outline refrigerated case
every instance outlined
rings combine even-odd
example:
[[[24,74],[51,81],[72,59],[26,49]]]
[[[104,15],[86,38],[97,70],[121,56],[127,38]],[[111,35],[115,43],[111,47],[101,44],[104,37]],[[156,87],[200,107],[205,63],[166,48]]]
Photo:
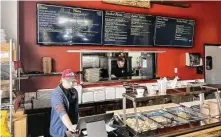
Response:
[[[221,115],[221,103],[219,94],[221,89],[219,85],[206,84],[201,86],[198,88],[190,88],[190,90],[186,92],[182,92],[180,91],[176,93],[167,91],[167,92],[162,94],[158,92],[154,95],[149,95],[151,94],[146,93],[142,96],[138,96],[137,93],[127,93],[123,94],[123,111],[121,115],[124,124],[128,126],[130,131],[136,136],[143,137],[143,135],[150,136],[154,135],[165,136],[174,136],[184,134],[191,132],[195,132],[195,129],[204,129],[215,126],[220,125],[221,117],[214,117],[205,114],[200,111],[199,112],[191,108],[186,107],[180,104],[181,105],[166,107],[165,104],[158,108],[151,109],[137,108],[137,101],[156,99],[164,99],[170,96],[175,96],[175,97],[179,96],[188,95],[200,95],[200,110],[203,106],[204,100],[202,95],[206,93],[211,93],[215,94],[219,112]],[[133,109],[134,109],[132,113],[127,113],[126,104],[126,100],[132,101],[133,105]],[[175,128],[180,129],[179,132],[176,132],[172,129]]]
[[[203,45],[205,46],[205,82],[209,84],[221,84],[221,72],[220,74],[221,66],[221,45],[219,44],[216,45],[212,44],[207,44]]]

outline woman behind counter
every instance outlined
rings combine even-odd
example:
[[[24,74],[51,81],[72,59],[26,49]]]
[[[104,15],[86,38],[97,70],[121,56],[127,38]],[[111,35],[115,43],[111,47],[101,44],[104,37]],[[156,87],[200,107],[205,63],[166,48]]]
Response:
[[[51,105],[52,109],[51,112],[50,131],[50,135],[53,137],[66,137],[66,134],[65,134],[67,130],[74,132],[76,131],[76,125],[78,121],[78,94],[77,90],[73,87],[74,83],[76,82],[75,75],[72,70],[68,69],[67,69],[63,71],[61,79],[61,84],[60,84],[56,87],[52,93],[51,100]]]

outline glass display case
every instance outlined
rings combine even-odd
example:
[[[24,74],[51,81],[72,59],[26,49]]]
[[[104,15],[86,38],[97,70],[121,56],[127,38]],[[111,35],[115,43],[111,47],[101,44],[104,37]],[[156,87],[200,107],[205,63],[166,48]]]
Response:
[[[215,85],[203,85],[199,87],[201,88],[193,88],[187,87],[186,91],[189,91],[187,92],[173,92],[173,94],[167,92],[163,94],[159,94],[158,92],[154,95],[149,95],[148,92],[144,93],[143,96],[137,96],[137,92],[128,93],[124,93],[123,96],[123,115],[120,116],[124,119],[123,120],[124,124],[128,126],[131,131],[134,135],[139,136],[142,134],[150,135],[151,134],[146,131],[159,132],[156,134],[161,134],[159,133],[161,129],[165,130],[165,128],[187,125],[189,130],[194,127],[198,128],[202,128],[202,126],[211,126],[215,124],[219,124],[220,120],[220,117],[210,117],[210,115],[206,115],[195,109],[193,109],[189,107],[184,106],[180,104],[175,107],[163,108],[156,110],[151,111],[141,110],[138,111],[137,106],[137,102],[143,100],[150,100],[154,98],[157,99],[163,99],[170,96],[175,96],[192,95],[196,95],[196,94],[200,96],[200,109],[202,108],[204,101],[204,94],[207,93],[214,93],[216,97],[216,99],[218,106],[219,112],[221,112],[220,101],[220,93],[219,88]],[[134,113],[127,114],[126,109],[126,100],[129,100],[133,102],[133,107]]]

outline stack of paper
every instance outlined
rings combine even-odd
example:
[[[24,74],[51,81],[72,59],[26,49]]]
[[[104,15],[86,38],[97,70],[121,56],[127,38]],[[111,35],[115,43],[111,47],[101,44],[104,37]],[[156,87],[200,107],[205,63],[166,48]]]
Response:
[[[91,82],[95,82],[99,81],[100,77],[100,68],[92,68],[88,69],[85,69],[85,73],[84,77],[86,81]]]

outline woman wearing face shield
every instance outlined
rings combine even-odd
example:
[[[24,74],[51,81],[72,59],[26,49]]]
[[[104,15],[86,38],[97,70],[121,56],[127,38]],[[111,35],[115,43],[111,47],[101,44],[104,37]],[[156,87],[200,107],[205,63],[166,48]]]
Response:
[[[61,79],[61,83],[56,87],[52,93],[51,100],[51,108],[52,106],[51,112],[50,131],[50,135],[53,137],[66,137],[66,131],[76,132],[76,125],[78,121],[78,95],[77,90],[73,87],[76,82],[75,75],[72,70],[68,69],[67,69],[63,71]]]

